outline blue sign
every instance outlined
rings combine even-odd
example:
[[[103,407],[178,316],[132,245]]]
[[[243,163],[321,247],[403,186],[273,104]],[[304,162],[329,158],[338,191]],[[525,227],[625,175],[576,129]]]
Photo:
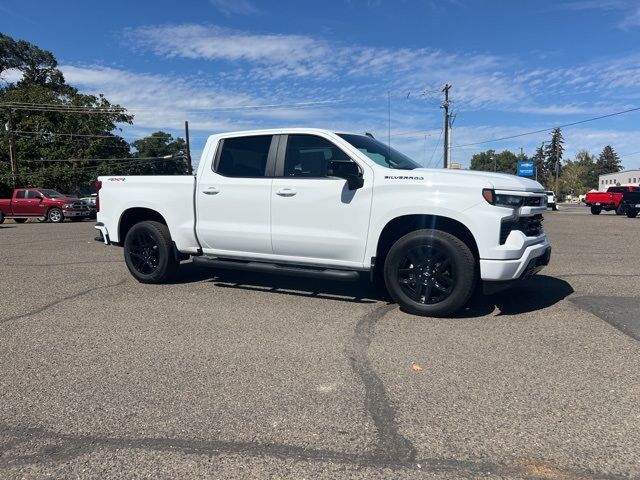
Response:
[[[535,169],[534,162],[529,160],[524,160],[526,161],[518,161],[518,175],[520,176],[531,177],[535,175],[534,171]]]

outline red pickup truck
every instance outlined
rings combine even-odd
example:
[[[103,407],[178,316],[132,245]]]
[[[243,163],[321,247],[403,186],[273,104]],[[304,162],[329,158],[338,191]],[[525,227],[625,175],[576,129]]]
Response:
[[[54,223],[59,223],[68,218],[73,221],[79,221],[90,216],[90,209],[87,203],[76,198],[70,198],[54,190],[37,188],[23,188],[14,190],[12,199],[0,199],[0,224],[7,218],[11,218],[17,223],[24,223],[30,218],[42,218]]]
[[[640,186],[610,186],[606,192],[590,192],[586,194],[585,201],[586,205],[590,207],[592,214],[596,215],[600,214],[602,210],[608,211],[615,210],[617,215],[623,215],[625,207],[622,203],[623,197],[623,192],[636,191],[640,191]]]

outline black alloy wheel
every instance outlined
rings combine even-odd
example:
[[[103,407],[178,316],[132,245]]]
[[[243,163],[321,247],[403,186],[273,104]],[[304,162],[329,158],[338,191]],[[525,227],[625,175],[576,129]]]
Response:
[[[384,276],[385,284],[390,295],[400,306],[403,310],[416,315],[438,317],[451,315],[464,307],[474,291],[477,278],[477,262],[468,245],[459,238],[447,232],[434,229],[421,229],[409,233],[398,239],[391,247],[384,261]]]
[[[166,225],[155,221],[143,221],[133,226],[126,235],[124,242],[124,256],[127,267],[133,276],[142,283],[165,283],[175,276],[178,267],[178,263],[169,231]]]
[[[440,303],[450,296],[453,291],[456,281],[452,260],[445,250],[433,245],[424,245],[414,247],[405,253],[397,270],[397,281],[404,293],[415,302],[428,305]]]
[[[132,236],[131,241],[128,247],[128,252],[131,257],[133,266],[135,270],[144,275],[150,275],[158,268],[159,262],[159,248],[157,240],[148,232],[143,230],[135,232]]]

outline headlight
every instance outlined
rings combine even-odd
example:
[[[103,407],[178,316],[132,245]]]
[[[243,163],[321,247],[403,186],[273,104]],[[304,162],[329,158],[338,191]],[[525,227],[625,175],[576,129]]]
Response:
[[[487,202],[493,205],[505,207],[510,208],[518,208],[523,205],[524,201],[524,197],[520,196],[504,194],[496,194],[494,190],[490,189],[483,189],[482,194]]]
[[[63,208],[68,209],[69,209],[73,208],[73,204],[68,203],[70,204],[65,204],[64,203]]]

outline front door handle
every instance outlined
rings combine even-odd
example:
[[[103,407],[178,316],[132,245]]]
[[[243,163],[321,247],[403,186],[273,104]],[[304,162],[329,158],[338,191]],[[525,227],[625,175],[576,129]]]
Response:
[[[205,190],[204,189],[202,193],[209,195],[215,195],[221,192],[220,191],[217,187],[209,187],[209,188]]]
[[[290,197],[295,196],[297,192],[295,189],[286,187],[278,190],[277,190],[276,194],[283,197]]]

